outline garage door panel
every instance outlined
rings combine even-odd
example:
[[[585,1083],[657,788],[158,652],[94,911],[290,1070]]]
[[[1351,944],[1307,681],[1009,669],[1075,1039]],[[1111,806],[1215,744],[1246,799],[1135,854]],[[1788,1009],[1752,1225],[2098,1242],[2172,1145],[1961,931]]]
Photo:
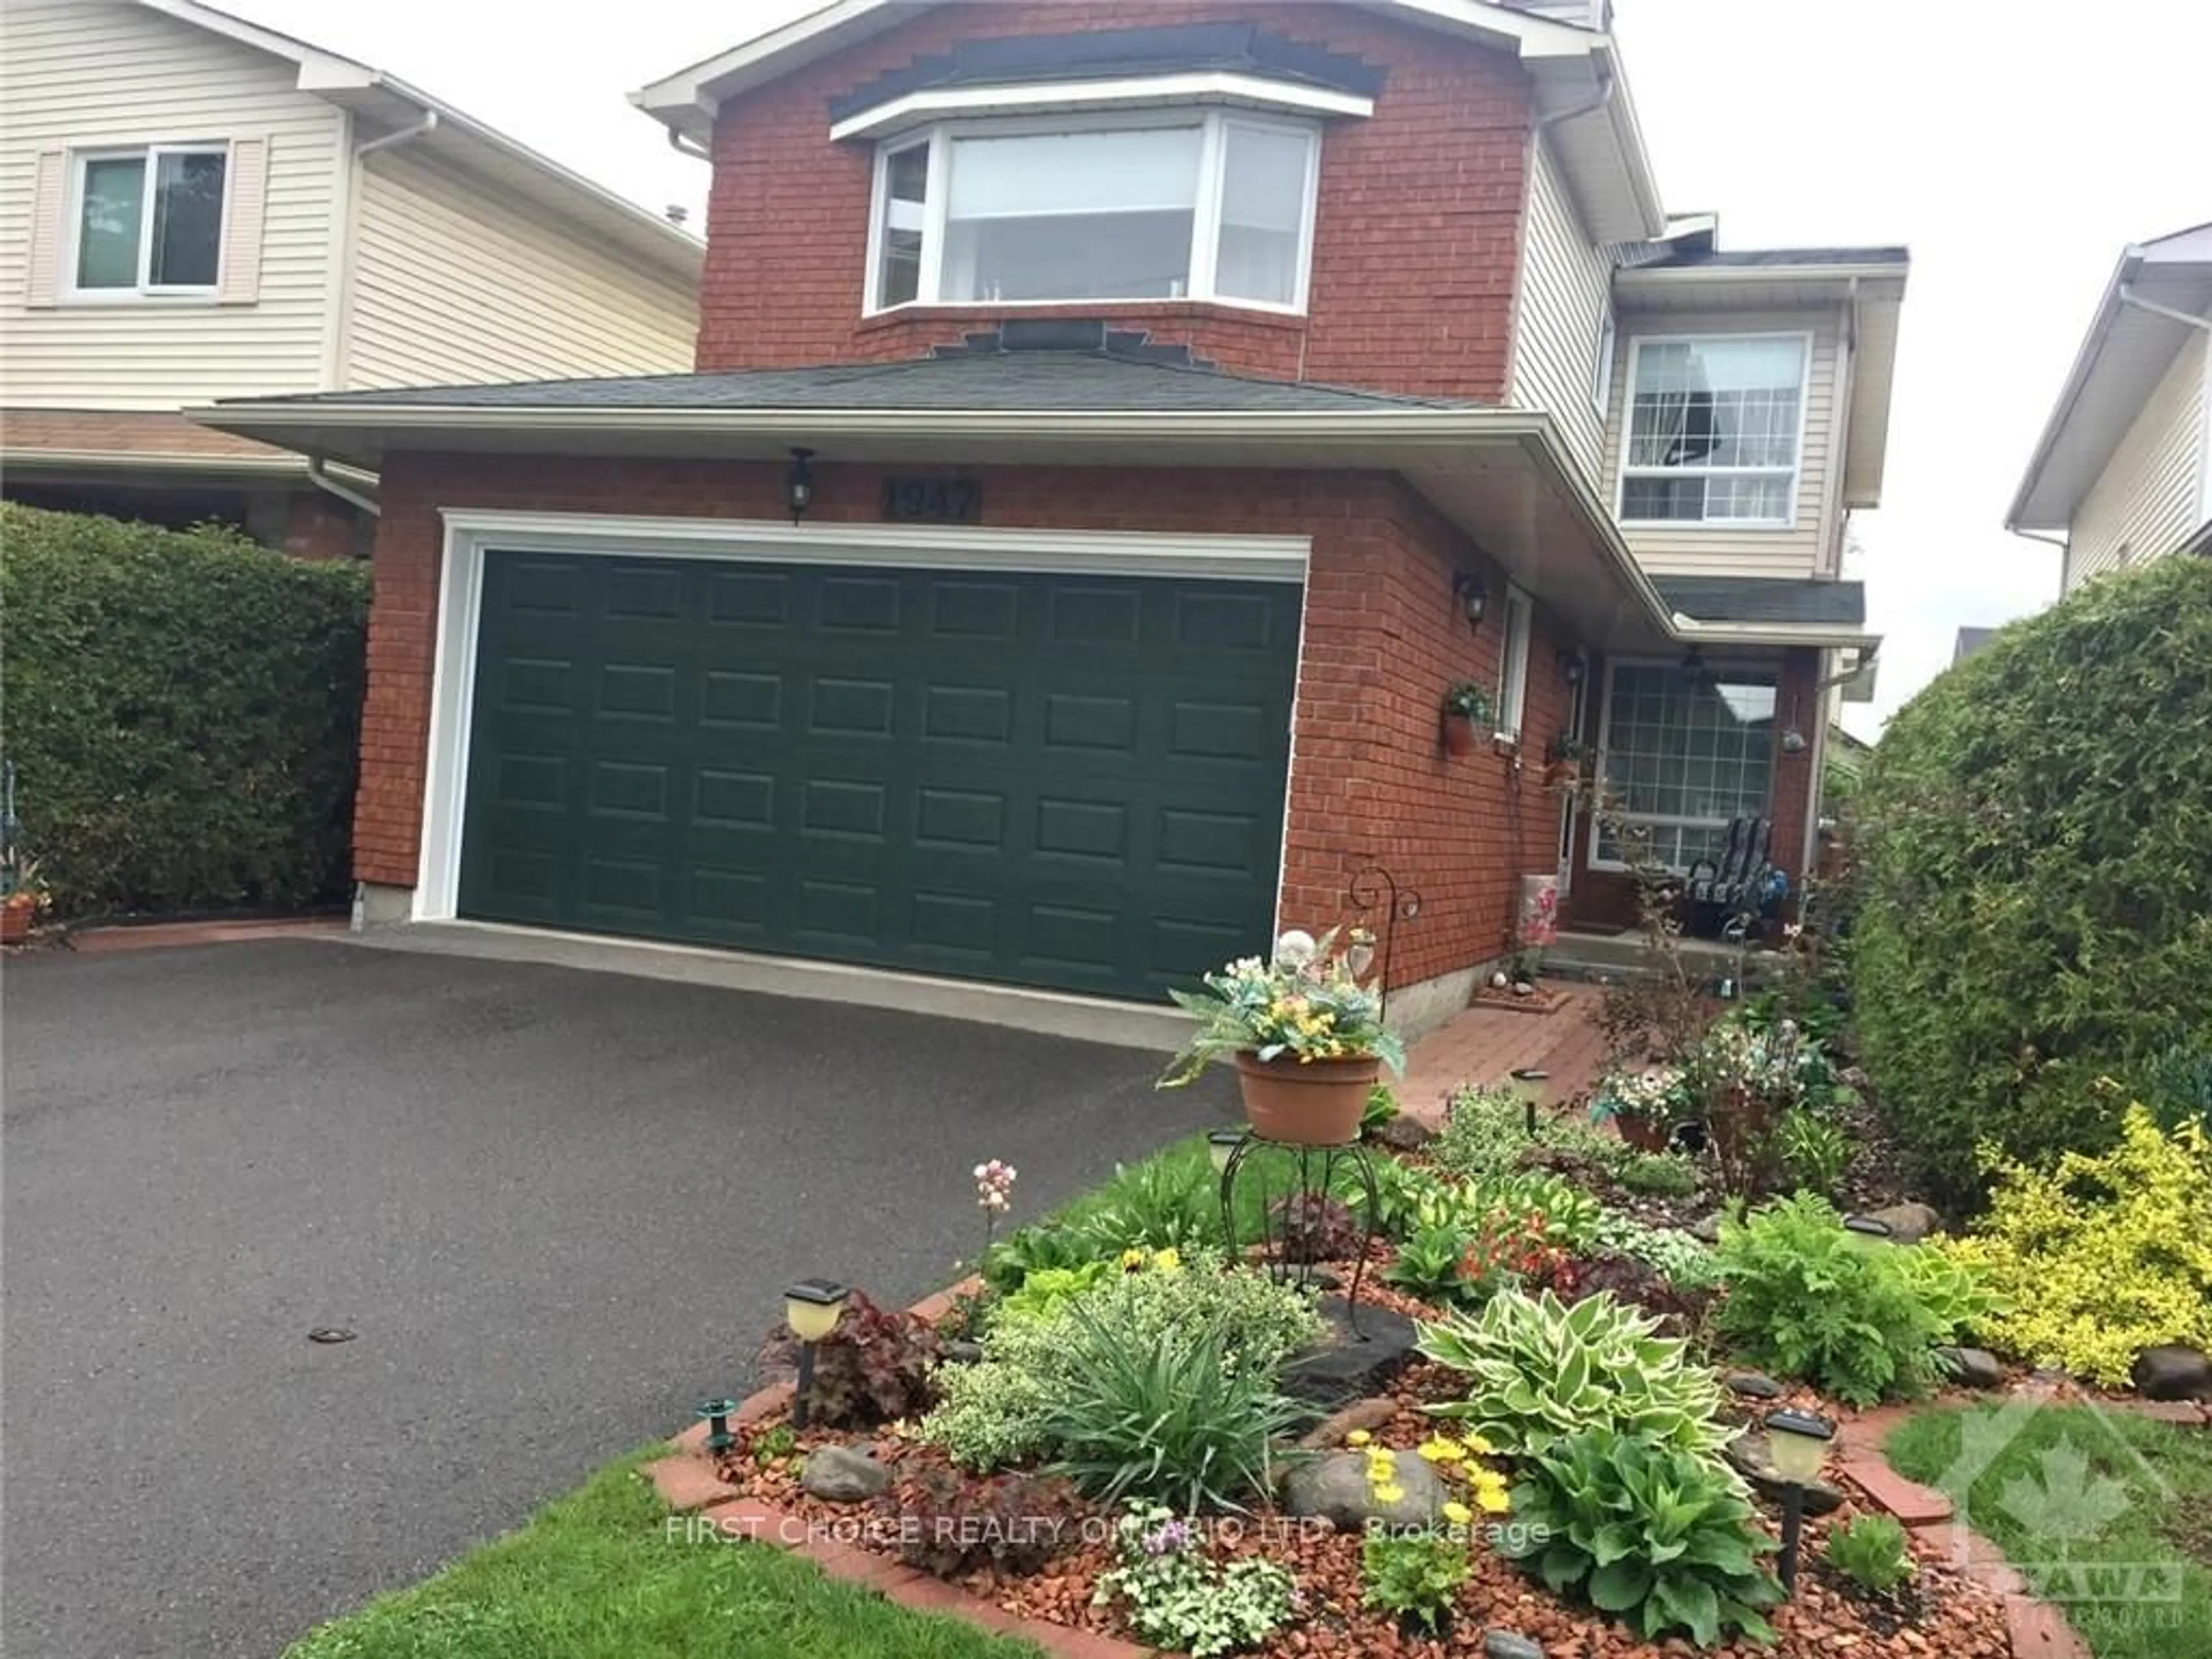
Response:
[[[663,937],[1146,997],[1264,939],[1272,917],[1298,611],[1297,590],[1226,583],[746,565],[491,553],[487,558],[461,881],[462,914]]]

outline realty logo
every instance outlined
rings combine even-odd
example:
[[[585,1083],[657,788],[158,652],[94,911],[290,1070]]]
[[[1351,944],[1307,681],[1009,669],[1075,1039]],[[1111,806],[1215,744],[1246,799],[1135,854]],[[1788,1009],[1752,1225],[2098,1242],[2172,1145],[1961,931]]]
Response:
[[[2106,1411],[2091,1400],[2063,1402],[2083,1430],[2079,1438],[2070,1428],[2035,1454],[2029,1469],[2008,1475],[1993,1492],[1984,1481],[1978,1498],[1985,1518],[2002,1517],[2012,1524],[1995,1530],[2026,1535],[2012,1546],[2012,1565],[2041,1600],[2063,1603],[2173,1603],[2183,1597],[2183,1573],[2179,1559],[2119,1561],[2093,1547],[2136,1503],[2130,1488],[2170,1507],[2175,1494]],[[2043,1412],[2059,1404],[2048,1395],[2015,1394],[1998,1411],[1961,1417],[1961,1451],[1939,1483],[1958,1495],[1954,1534],[1954,1556],[1966,1566],[1978,1483]]]

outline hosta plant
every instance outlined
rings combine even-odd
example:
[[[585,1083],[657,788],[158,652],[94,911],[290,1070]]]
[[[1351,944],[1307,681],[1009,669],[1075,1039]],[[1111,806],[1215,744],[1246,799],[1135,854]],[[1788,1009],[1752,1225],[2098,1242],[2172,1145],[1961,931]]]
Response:
[[[1406,1239],[1382,1275],[1387,1283],[1423,1300],[1439,1303],[1453,1300],[1462,1293],[1461,1266],[1467,1243],[1467,1235],[1455,1225],[1421,1225]]]
[[[1603,1213],[1602,1206],[1590,1194],[1554,1173],[1529,1170],[1473,1180],[1467,1193],[1468,1206],[1480,1214],[1501,1212],[1537,1217],[1543,1241],[1571,1249],[1584,1249],[1595,1235]]]
[[[1454,1314],[1436,1323],[1419,1325],[1420,1352],[1466,1376],[1466,1398],[1426,1408],[1436,1415],[1462,1419],[1502,1452],[1526,1455],[1592,1427],[1635,1433],[1696,1455],[1716,1455],[1734,1431],[1717,1420],[1724,1396],[1717,1375],[1687,1358],[1686,1342],[1658,1335],[1656,1322],[1605,1295],[1591,1296],[1569,1308],[1548,1290],[1534,1297],[1510,1289],[1496,1295],[1478,1314]]]
[[[1874,1594],[1887,1595],[1914,1577],[1917,1568],[1908,1546],[1906,1529],[1896,1518],[1885,1515],[1865,1514],[1832,1529],[1826,1541],[1825,1554],[1830,1566]]]
[[[1936,1373],[1935,1346],[1948,1332],[1917,1292],[1898,1257],[1917,1246],[1869,1248],[1843,1227],[1838,1212],[1822,1199],[1802,1194],[1765,1206],[1742,1221],[1723,1223],[1717,1259],[1727,1292],[1715,1316],[1715,1328],[1750,1364],[1810,1382],[1832,1397],[1858,1407],[1923,1392]]]
[[[1540,1578],[1553,1593],[1578,1595],[1601,1611],[1619,1617],[1649,1642],[1680,1632],[1700,1646],[1712,1647],[1736,1631],[1762,1642],[1774,1636],[1761,1611],[1779,1602],[1784,1592],[1761,1558],[1776,1547],[1757,1527],[1751,1503],[1713,1460],[1649,1439],[1596,1428],[1573,1436],[1530,1457],[1512,1494],[1517,1525],[1507,1530],[1496,1547]]]

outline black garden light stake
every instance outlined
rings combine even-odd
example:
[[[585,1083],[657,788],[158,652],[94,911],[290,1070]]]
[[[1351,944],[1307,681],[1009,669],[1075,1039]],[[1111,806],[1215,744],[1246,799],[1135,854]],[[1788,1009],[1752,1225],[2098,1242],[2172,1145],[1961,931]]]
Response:
[[[1813,1413],[1786,1408],[1770,1413],[1764,1420],[1771,1462],[1784,1484],[1784,1522],[1778,1576],[1785,1594],[1793,1594],[1800,1547],[1806,1486],[1818,1477],[1835,1428],[1830,1420]]]
[[[795,1281],[784,1292],[786,1322],[801,1343],[799,1372],[792,1416],[793,1428],[803,1430],[808,1425],[809,1396],[813,1379],[816,1345],[835,1329],[850,1294],[848,1287],[839,1282],[819,1278]]]
[[[1247,1131],[1241,1127],[1222,1127],[1208,1132],[1207,1139],[1209,1160],[1214,1173],[1218,1176],[1225,1170],[1232,1155],[1246,1137]],[[1233,1239],[1229,1242],[1232,1248],[1235,1243]]]
[[[1516,1068],[1508,1074],[1515,1090],[1523,1101],[1527,1136],[1533,1141],[1538,1135],[1538,1100],[1549,1077],[1548,1071],[1534,1068]]]
[[[734,1443],[735,1437],[729,1427],[729,1419],[738,1408],[738,1401],[729,1398],[715,1398],[702,1401],[695,1410],[695,1417],[708,1424],[709,1432],[704,1443],[706,1450],[712,1455],[727,1450]]]

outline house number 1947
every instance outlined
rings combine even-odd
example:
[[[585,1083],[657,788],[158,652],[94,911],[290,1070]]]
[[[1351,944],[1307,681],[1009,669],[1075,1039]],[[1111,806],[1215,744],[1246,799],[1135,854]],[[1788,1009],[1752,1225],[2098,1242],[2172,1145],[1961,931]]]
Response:
[[[980,480],[955,477],[886,477],[884,488],[883,518],[887,520],[972,524],[980,522],[981,495]]]

